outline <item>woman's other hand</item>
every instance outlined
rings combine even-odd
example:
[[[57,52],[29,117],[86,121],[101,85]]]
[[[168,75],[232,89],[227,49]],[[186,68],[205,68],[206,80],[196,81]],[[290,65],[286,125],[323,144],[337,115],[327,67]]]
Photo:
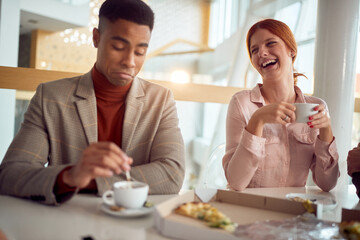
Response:
[[[319,136],[320,140],[331,143],[333,139],[333,135],[332,131],[331,126],[330,116],[327,109],[326,109],[325,105],[321,104],[317,106],[316,106],[314,110],[319,112],[309,117],[309,121],[307,123],[310,128],[316,128],[320,130],[320,132]]]

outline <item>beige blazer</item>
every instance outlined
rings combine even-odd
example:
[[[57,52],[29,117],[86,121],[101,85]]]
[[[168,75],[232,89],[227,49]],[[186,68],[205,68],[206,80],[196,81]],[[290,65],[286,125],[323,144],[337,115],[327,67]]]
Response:
[[[65,167],[76,163],[80,158],[83,150],[91,143],[97,141],[97,115],[96,100],[90,72],[81,76],[40,84],[25,114],[22,126],[9,148],[0,167],[0,193],[15,196],[29,198],[47,204],[58,204],[53,193],[54,183],[59,172]],[[183,184],[184,174],[184,143],[178,124],[178,118],[174,99],[170,90],[139,78],[135,78],[126,100],[126,107],[123,127],[122,148],[134,160],[131,174],[135,179],[149,184],[149,194],[168,194],[177,193]],[[100,196],[105,191],[111,188],[113,182],[124,179],[123,174],[109,178],[97,178],[96,180]],[[47,163],[49,167],[44,167]]]

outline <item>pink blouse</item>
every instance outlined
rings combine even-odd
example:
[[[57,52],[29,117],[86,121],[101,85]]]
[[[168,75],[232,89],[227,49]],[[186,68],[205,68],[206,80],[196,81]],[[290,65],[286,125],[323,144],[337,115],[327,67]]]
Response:
[[[248,132],[245,128],[253,113],[258,109],[265,105],[264,99],[260,92],[260,83],[254,89],[239,92],[234,95],[229,105],[228,109],[226,127],[226,152],[223,158],[223,165],[226,177],[231,188],[235,190],[242,190],[246,188],[275,187],[300,187],[305,186],[310,168],[311,169],[314,182],[324,191],[330,191],[335,185],[340,174],[338,166],[338,156],[335,139],[330,143],[321,141],[318,137],[319,130],[310,128],[307,124],[301,123],[289,123],[285,125],[277,124],[265,124],[263,130],[263,137],[258,137]],[[299,88],[295,86],[295,91],[297,95],[296,102],[303,102],[323,104],[326,106],[325,102],[319,98],[308,96],[304,96]]]

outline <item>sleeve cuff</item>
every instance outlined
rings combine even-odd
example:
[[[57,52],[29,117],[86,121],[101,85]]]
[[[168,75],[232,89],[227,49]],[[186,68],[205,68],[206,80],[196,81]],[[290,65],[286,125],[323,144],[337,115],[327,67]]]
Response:
[[[356,173],[359,173],[360,175],[360,158],[356,157],[350,157],[350,155],[349,153],[347,160],[347,165],[348,175],[351,176]],[[360,180],[359,181],[360,183]]]
[[[265,148],[264,147],[266,140],[266,139],[252,134],[249,132],[244,128],[240,141],[243,147],[247,149],[248,151],[253,152],[257,152],[256,156],[257,155],[263,155],[264,153]],[[260,152],[258,151],[261,150]]]
[[[337,150],[335,136],[333,139],[331,143],[325,142],[321,140],[317,137],[316,139],[315,146],[315,155],[321,159],[332,159],[337,160],[338,158],[338,154]]]
[[[359,197],[360,199],[360,172],[356,172],[352,174],[352,181],[356,188],[357,192],[357,194]]]
[[[68,200],[77,192],[77,188],[75,187],[70,187],[66,184],[64,183],[63,179],[63,175],[65,171],[73,167],[71,166],[67,166],[69,167],[64,168],[58,175],[56,179],[53,191],[56,198],[56,200],[58,203],[62,203]]]

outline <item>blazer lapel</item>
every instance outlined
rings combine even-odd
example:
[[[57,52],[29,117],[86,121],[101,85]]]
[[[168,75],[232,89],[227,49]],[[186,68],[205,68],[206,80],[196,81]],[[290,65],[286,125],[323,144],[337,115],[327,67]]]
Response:
[[[97,116],[96,101],[91,72],[88,73],[80,77],[76,91],[76,95],[82,99],[75,102],[79,116],[80,116],[81,121],[88,143],[89,144],[93,142],[98,142],[97,129]]]
[[[134,134],[141,115],[144,103],[141,101],[141,97],[146,96],[141,82],[136,76],[134,79],[126,100],[126,106],[123,126],[122,143],[122,150],[126,152],[131,145]]]

